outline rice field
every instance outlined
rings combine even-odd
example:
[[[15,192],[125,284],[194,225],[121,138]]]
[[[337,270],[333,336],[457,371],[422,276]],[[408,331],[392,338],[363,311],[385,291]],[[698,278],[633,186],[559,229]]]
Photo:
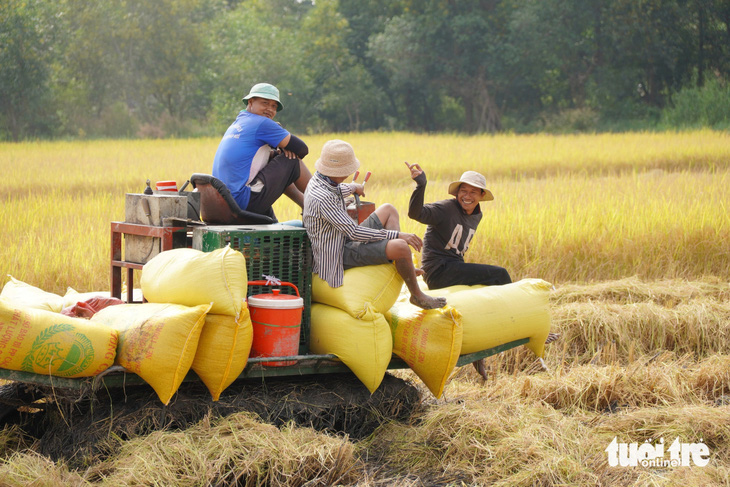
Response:
[[[3,485],[594,485],[730,485],[730,215],[730,133],[697,131],[676,133],[639,133],[565,136],[481,136],[382,134],[334,134],[305,137],[311,151],[305,162],[311,170],[325,140],[339,137],[353,144],[364,171],[372,171],[365,200],[393,203],[402,215],[403,230],[423,235],[423,226],[405,217],[412,184],[403,161],[418,162],[430,178],[425,200],[445,199],[447,184],[466,170],[482,171],[496,200],[481,205],[485,214],[466,259],[506,266],[515,281],[527,277],[543,278],[556,286],[551,296],[553,328],[562,338],[546,347],[546,371],[530,352],[519,348],[488,359],[490,381],[484,382],[470,366],[456,370],[441,399],[434,399],[411,372],[396,372],[423,390],[424,405],[412,422],[388,422],[369,438],[357,441],[295,426],[276,428],[242,413],[222,419],[211,418],[183,431],[162,432],[121,442],[119,453],[81,471],[38,455],[26,433],[13,428],[0,429],[0,477]],[[0,285],[11,276],[60,295],[70,286],[80,292],[109,290],[109,221],[124,220],[124,194],[142,191],[146,181],[175,179],[180,187],[194,172],[209,173],[218,140],[197,140],[54,142],[0,144],[0,253]],[[666,442],[703,443],[709,451],[707,466],[610,466],[606,449],[614,438],[623,443]],[[298,208],[286,200],[275,205],[280,220],[298,218]]]

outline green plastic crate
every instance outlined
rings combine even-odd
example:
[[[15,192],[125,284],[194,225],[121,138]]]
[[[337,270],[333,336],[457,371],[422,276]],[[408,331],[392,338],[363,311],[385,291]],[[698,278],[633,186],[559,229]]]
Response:
[[[206,252],[212,251],[229,245],[235,250],[242,252],[246,260],[248,281],[266,279],[262,276],[273,276],[284,282],[292,283],[297,287],[304,302],[300,341],[300,353],[305,353],[308,349],[311,309],[311,282],[312,256],[310,243],[304,228],[280,224],[271,225],[217,226],[198,227],[193,230],[193,248]],[[271,293],[272,286],[257,286],[248,287],[248,295],[265,294]],[[280,286],[281,293],[295,295],[295,290],[287,286]]]

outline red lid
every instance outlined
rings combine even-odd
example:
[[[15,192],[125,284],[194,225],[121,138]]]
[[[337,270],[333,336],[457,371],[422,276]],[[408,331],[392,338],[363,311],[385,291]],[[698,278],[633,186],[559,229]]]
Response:
[[[271,294],[262,294],[251,296],[248,299],[249,306],[272,309],[292,309],[303,308],[303,300],[301,297],[284,294],[280,294],[280,289],[273,289]]]

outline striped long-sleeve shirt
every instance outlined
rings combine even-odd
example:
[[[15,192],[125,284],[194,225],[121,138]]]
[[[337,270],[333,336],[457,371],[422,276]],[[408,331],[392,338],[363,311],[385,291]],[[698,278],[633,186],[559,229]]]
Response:
[[[344,198],[352,194],[352,187],[348,184],[334,184],[317,171],[308,183],[304,196],[303,222],[311,243],[314,263],[312,272],[318,275],[332,287],[336,288],[342,285],[344,276],[343,255],[344,245],[347,239],[363,242],[369,242],[398,238],[398,232],[393,230],[378,230],[357,225],[348,214],[345,207]]]

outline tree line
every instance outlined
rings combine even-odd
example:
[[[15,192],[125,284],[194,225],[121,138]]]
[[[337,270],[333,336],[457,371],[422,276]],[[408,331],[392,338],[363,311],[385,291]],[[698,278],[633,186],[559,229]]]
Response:
[[[601,130],[702,125],[730,128],[730,3],[726,0],[140,0],[3,0],[0,4],[0,140],[71,137],[154,137],[220,135],[243,106],[241,99],[255,82],[269,82],[279,87],[285,108],[276,119],[292,130],[309,133],[377,130],[444,131],[468,133]]]

